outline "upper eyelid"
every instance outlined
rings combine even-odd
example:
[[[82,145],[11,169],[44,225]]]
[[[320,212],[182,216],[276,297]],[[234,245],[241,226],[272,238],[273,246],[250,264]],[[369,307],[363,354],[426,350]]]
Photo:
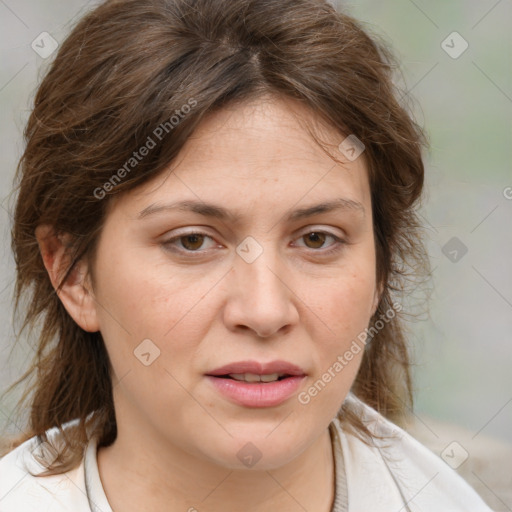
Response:
[[[337,230],[345,232],[344,228],[338,227],[319,224],[310,224],[298,229],[294,229],[294,233],[299,233],[303,232],[307,233],[311,231],[319,231],[323,232],[330,233],[330,230]],[[167,232],[167,234],[175,231],[186,230],[185,233],[200,234],[206,234],[209,236],[215,236],[208,233],[213,228],[199,224],[195,226],[191,225],[177,227],[174,229]],[[213,231],[217,231],[214,228]],[[332,233],[333,235],[336,233]]]
[[[313,226],[304,228],[298,231],[294,236],[297,237],[303,236],[312,232],[319,232],[327,234],[336,237],[340,238],[346,236],[346,233],[341,234],[337,234],[332,232],[328,229],[324,228],[316,228]],[[207,236],[211,238],[215,239],[215,235],[213,235],[208,232],[203,228],[191,228],[190,230],[175,234],[171,237],[168,238],[168,240],[178,238],[189,235],[198,234]],[[342,231],[341,228],[337,228]],[[179,230],[180,228],[176,228]]]

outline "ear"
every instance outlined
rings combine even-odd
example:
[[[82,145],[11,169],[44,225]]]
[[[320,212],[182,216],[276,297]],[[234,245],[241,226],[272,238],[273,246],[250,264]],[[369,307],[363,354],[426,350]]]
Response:
[[[84,330],[90,332],[99,332],[99,327],[95,300],[88,277],[88,272],[87,262],[81,261],[76,263],[75,267],[57,293],[66,310],[76,323]],[[66,234],[57,234],[52,226],[46,225],[41,225],[36,228],[35,233],[43,261],[53,286],[56,291],[68,268],[71,263],[68,252],[70,236]]]

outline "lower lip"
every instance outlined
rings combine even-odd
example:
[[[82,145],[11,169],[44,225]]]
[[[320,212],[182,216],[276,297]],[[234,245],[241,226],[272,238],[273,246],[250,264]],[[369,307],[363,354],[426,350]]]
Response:
[[[306,375],[301,376],[293,376],[278,381],[267,383],[251,383],[243,382],[228,378],[224,378],[212,376],[207,376],[217,390],[236,404],[248,407],[271,407],[279,405],[292,396],[299,388]]]

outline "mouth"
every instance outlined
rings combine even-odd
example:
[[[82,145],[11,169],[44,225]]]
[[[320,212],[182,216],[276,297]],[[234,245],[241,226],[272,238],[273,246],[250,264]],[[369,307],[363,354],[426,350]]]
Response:
[[[233,403],[241,406],[258,408],[267,407],[274,407],[282,404],[294,395],[306,377],[306,373],[298,366],[284,361],[276,361],[266,364],[253,361],[246,361],[226,365],[210,372],[206,376],[216,391]]]
[[[286,374],[279,374],[275,373],[271,374],[262,374],[262,375],[247,373],[242,373],[238,374],[231,374],[221,375],[215,376],[219,378],[230,379],[241,382],[252,383],[268,383],[280,381],[284,379],[292,377],[292,375]]]
[[[266,363],[250,360],[230,363],[211,371],[206,375],[217,377],[231,378],[237,380],[244,380],[248,382],[256,382],[260,380],[269,381],[278,379],[289,376],[303,376],[307,374],[300,366],[283,360],[277,360]]]

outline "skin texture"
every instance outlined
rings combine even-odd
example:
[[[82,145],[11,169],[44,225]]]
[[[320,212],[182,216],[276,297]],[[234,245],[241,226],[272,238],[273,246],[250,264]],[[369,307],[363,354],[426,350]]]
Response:
[[[307,404],[300,403],[296,395],[276,407],[252,408],[234,404],[215,390],[204,374],[227,363],[249,359],[264,362],[280,359],[297,364],[308,374],[298,392],[307,390],[348,348],[369,321],[378,303],[370,190],[364,154],[351,163],[337,149],[344,136],[317,121],[318,132],[341,163],[334,162],[313,140],[299,119],[314,119],[312,112],[292,100],[265,97],[215,113],[205,120],[170,167],[150,182],[114,200],[101,235],[94,269],[95,287],[87,277],[88,261],[82,261],[59,295],[70,315],[87,331],[101,331],[112,363],[118,436],[112,446],[98,450],[98,463],[103,486],[114,511],[164,510],[253,511],[330,511],[334,494],[334,469],[328,427],[351,387],[360,364],[362,351]],[[186,199],[217,204],[241,216],[237,222],[207,217],[192,212],[163,210],[139,219],[138,214],[152,204],[160,205]],[[36,232],[47,269],[55,285],[66,258],[61,240],[52,236],[48,226],[40,226]],[[360,202],[364,209],[353,208],[321,213],[294,221],[287,220],[288,212],[341,197]],[[235,252],[238,245],[250,235],[264,251],[254,262],[248,263]],[[161,354],[147,367],[133,353],[144,339],[151,339]],[[250,441],[263,456],[253,468],[245,467],[236,453]],[[332,236],[315,239],[314,232],[328,233],[348,242],[340,245]],[[186,233],[205,233],[204,239],[178,238]]]

